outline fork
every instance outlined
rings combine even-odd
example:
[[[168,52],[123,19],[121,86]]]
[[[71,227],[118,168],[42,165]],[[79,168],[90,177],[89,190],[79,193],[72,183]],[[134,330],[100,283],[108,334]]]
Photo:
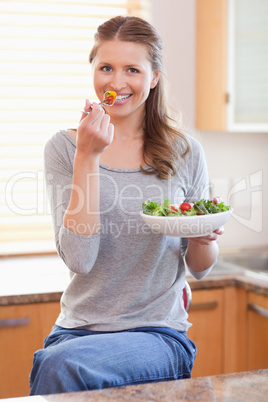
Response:
[[[115,91],[106,91],[104,94],[103,99],[99,104],[99,105],[112,106],[114,103],[116,99],[116,95],[117,96]],[[92,105],[88,111],[83,110],[79,111],[86,114],[90,114],[92,109]]]

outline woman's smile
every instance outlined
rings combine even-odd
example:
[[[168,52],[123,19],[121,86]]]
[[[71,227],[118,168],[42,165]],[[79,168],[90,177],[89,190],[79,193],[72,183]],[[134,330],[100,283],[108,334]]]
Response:
[[[115,105],[122,105],[126,103],[130,98],[133,95],[131,94],[118,94],[117,92],[117,96],[115,102],[114,106]]]
[[[153,72],[151,63],[149,59],[148,51],[145,45],[138,43],[130,42],[126,42],[118,40],[113,40],[109,41],[105,41],[99,46],[96,57],[94,61],[94,89],[99,99],[101,99],[105,91],[112,90],[117,93],[117,98],[115,103],[112,108],[106,110],[111,116],[118,117],[125,117],[134,112],[138,111],[141,119],[145,108],[145,102],[151,90],[155,85],[155,80],[158,74]]]

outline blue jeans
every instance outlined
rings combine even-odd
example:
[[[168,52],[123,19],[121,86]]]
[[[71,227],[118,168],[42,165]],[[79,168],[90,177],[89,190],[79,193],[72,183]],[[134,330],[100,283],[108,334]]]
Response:
[[[34,356],[33,367],[30,376],[31,395],[39,395],[89,390],[153,382],[190,378],[192,368],[196,353],[196,348],[193,342],[189,340],[186,334],[169,328],[157,327],[145,327],[116,332],[99,332],[77,329],[67,329],[55,325],[51,333],[45,340],[44,349],[37,351]]]

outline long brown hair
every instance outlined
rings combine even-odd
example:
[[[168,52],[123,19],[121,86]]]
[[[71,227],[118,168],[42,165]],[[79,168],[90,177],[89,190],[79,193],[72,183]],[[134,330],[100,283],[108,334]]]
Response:
[[[174,127],[174,120],[168,114],[162,73],[155,88],[151,89],[150,93],[146,101],[146,111],[144,133],[144,140],[143,157],[145,162],[150,169],[145,170],[141,167],[144,173],[157,174],[158,177],[166,179],[175,174],[178,168],[178,152],[182,157],[189,151],[190,147],[189,143],[184,135]],[[140,18],[132,16],[123,17],[117,16],[100,25],[94,37],[95,43],[90,53],[89,60],[92,64],[97,54],[98,48],[101,42],[115,39],[128,42],[134,42],[146,45],[153,71],[157,71],[162,72],[162,41],[160,37],[153,26],[146,21]]]

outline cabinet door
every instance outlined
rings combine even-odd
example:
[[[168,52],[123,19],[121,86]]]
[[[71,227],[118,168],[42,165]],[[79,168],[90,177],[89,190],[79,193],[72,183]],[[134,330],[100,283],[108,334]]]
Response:
[[[227,74],[226,70],[227,62],[227,0],[196,0],[196,128],[203,130],[225,131],[226,127],[226,113],[227,91]]]
[[[267,0],[257,0],[259,2],[239,0],[228,0],[228,52],[227,56],[228,62],[228,71],[227,75],[228,79],[228,92],[230,96],[227,108],[227,127],[229,131],[252,132],[268,132],[268,25],[268,4]]]
[[[192,373],[192,377],[207,376],[214,375],[222,373],[223,357],[223,289],[214,289],[212,290],[207,290],[193,291],[193,295],[192,302],[189,313],[189,322],[193,324],[188,333],[189,338],[196,344],[197,350],[197,354]]]
[[[59,303],[44,303],[40,304],[19,305],[9,306],[0,306],[0,398],[23,396],[29,395],[29,375],[31,370],[34,352],[43,347],[43,341],[53,325],[59,312]]]
[[[223,289],[224,293],[224,331],[223,340],[224,344],[223,347],[224,351],[223,366],[223,374],[245,371],[247,370],[246,361],[246,336],[247,296],[247,292],[245,289],[235,286],[228,286]]]
[[[252,370],[263,369],[268,367],[268,297],[263,295],[259,295],[249,291],[248,296],[247,328],[247,369]]]
[[[268,127],[268,35],[268,0],[251,1],[235,0],[196,0],[196,128],[203,130],[249,132],[268,132]]]

